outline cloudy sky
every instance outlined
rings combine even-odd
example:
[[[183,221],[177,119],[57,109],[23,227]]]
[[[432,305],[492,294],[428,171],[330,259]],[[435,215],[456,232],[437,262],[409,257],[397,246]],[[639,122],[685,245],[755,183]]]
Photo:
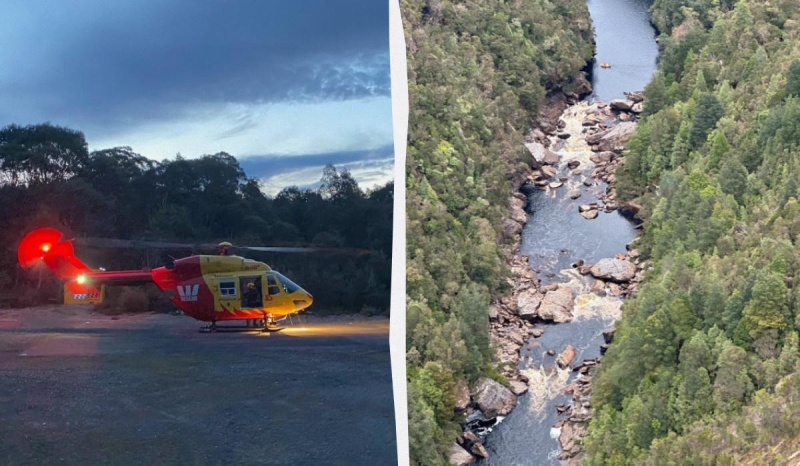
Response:
[[[134,1],[62,0],[31,2],[12,0],[4,2],[0,23],[0,126],[49,122],[83,131],[92,151],[122,145],[153,159],[173,158],[178,153],[187,158],[224,151],[237,156],[248,175],[262,178],[270,195],[289,185],[314,186],[327,162],[350,170],[364,188],[391,180],[393,161],[387,2],[383,0],[214,1],[206,0],[138,0]]]

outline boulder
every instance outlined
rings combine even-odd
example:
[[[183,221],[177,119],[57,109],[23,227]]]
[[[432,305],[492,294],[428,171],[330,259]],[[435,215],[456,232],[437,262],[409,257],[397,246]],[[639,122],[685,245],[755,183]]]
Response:
[[[602,332],[603,337],[606,344],[610,344],[613,340],[615,331],[615,329],[610,329]]]
[[[581,448],[580,441],[585,434],[586,428],[585,424],[567,422],[562,427],[558,440],[561,447],[564,451],[566,457],[570,457],[579,452]]]
[[[531,334],[534,338],[538,338],[542,336],[544,333],[544,329],[540,328],[535,328],[531,330]]]
[[[552,182],[548,185],[551,189],[555,189],[560,187],[563,186],[563,182],[558,181],[556,182]]]
[[[576,190],[574,190],[569,193],[569,195],[570,199],[574,199],[573,200],[578,198],[582,195],[580,191]]]
[[[598,152],[600,153],[593,154],[589,156],[589,160],[593,163],[597,163],[610,162],[618,157],[616,153],[610,152]]]
[[[577,355],[577,351],[575,347],[571,345],[567,345],[564,351],[558,356],[557,360],[557,364],[563,369],[570,365],[576,356]]]
[[[620,99],[615,99],[610,102],[609,105],[613,110],[622,111],[630,111],[634,103],[633,101]]]
[[[642,91],[639,91],[635,92],[626,92],[625,94],[628,100],[629,100],[635,103],[639,103],[644,101],[644,96]]]
[[[454,466],[466,466],[474,462],[475,458],[468,452],[463,448],[456,443],[453,443],[450,450],[449,459],[449,463]]]
[[[552,151],[548,150],[543,159],[543,163],[547,164],[548,165],[554,165],[558,164],[560,160],[560,156]]]
[[[599,151],[607,151],[622,150],[635,131],[637,124],[634,122],[623,122],[608,129],[594,133],[586,137],[587,143],[593,146],[596,145]]]
[[[510,213],[511,219],[519,223],[524,224],[527,222],[527,215],[524,209],[526,202],[516,197],[511,196],[510,201]]]
[[[487,378],[480,378],[473,391],[473,398],[476,404],[486,417],[490,419],[499,416],[503,416],[509,414],[516,405],[517,401],[513,392],[495,380]]]
[[[524,339],[520,331],[516,328],[512,328],[508,330],[506,335],[509,340],[520,346],[524,345]]]
[[[567,163],[568,168],[573,169],[578,168],[576,167],[580,166],[580,161],[578,160],[572,160]]]
[[[523,394],[527,392],[528,390],[528,386],[526,383],[519,381],[510,381],[511,389],[514,394],[518,396]]]
[[[469,389],[465,381],[459,381],[456,385],[455,389],[456,391],[456,396],[455,411],[460,412],[465,411],[469,406],[471,401],[470,396]]]
[[[484,458],[488,458],[489,454],[483,445],[479,442],[476,442],[472,444],[471,450],[472,454],[478,457]]]
[[[544,160],[548,157],[552,160],[554,156],[557,163],[559,156],[554,153],[546,147],[540,142],[533,142],[531,143],[526,143],[525,146],[531,154],[535,161],[540,164],[543,163],[549,163]]]
[[[531,136],[534,140],[541,141],[546,139],[546,135],[541,130],[537,128],[538,129],[533,129],[531,132]]]
[[[635,276],[636,270],[636,266],[630,262],[618,259],[610,259],[606,258],[599,261],[590,269],[590,273],[596,278],[613,281],[620,283],[629,281]]]
[[[640,102],[638,103],[636,103],[632,106],[631,111],[638,114],[642,113],[644,108],[644,104]]]
[[[557,289],[546,293],[538,309],[537,313],[540,318],[558,323],[568,322],[572,320],[572,312],[574,304],[574,297],[570,288],[566,287],[561,287]]]
[[[558,171],[554,168],[549,166],[545,166],[541,168],[542,175],[546,177],[551,178],[555,176],[557,172]]]
[[[479,439],[478,435],[471,431],[467,431],[462,434],[464,441],[465,442],[458,442],[464,445],[468,445],[475,442],[480,442],[480,437]]]
[[[598,215],[598,210],[594,209],[592,210],[585,211],[580,213],[580,215],[586,219],[593,219],[597,217]]]
[[[537,310],[541,303],[542,299],[542,295],[529,288],[529,289],[520,294],[517,298],[517,309],[520,317],[526,319],[533,319],[537,314]]]

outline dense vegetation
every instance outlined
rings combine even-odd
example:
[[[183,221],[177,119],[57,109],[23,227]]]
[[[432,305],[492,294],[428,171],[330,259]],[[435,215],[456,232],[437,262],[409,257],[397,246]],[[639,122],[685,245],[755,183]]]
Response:
[[[501,259],[501,244],[498,240],[512,190],[512,177],[527,160],[521,140],[550,92],[574,90],[582,68],[593,55],[591,23],[584,0],[467,0],[402,0],[401,6],[407,45],[410,106],[407,169],[408,254],[407,259],[407,345],[410,445],[413,464],[429,465],[444,464],[444,453],[460,431],[453,414],[456,384],[473,381],[479,376],[494,373],[488,338],[488,308],[492,296],[500,292],[506,270]]]
[[[658,74],[646,89],[646,115],[628,146],[624,167],[617,173],[620,198],[639,198],[646,227],[639,247],[652,266],[636,298],[626,303],[616,337],[594,381],[593,404],[597,410],[585,442],[589,464],[739,464],[768,447],[791,441],[800,433],[798,392],[800,309],[800,195],[800,4],[794,0],[761,1],[655,0],[652,11],[664,48]]]
[[[392,224],[392,183],[365,194],[348,172],[326,167],[319,190],[285,189],[272,199],[263,194],[256,179],[247,177],[235,158],[225,152],[190,160],[179,158],[155,162],[125,147],[90,152],[82,132],[44,124],[23,127],[11,125],[0,130],[0,218],[4,219],[0,239],[0,294],[5,304],[27,305],[58,299],[59,286],[52,276],[26,273],[16,265],[16,246],[24,233],[38,226],[52,226],[70,236],[176,240],[191,243],[227,241],[243,245],[313,245],[367,249],[373,252],[364,256],[330,256],[265,254],[252,258],[263,260],[307,288],[315,297],[314,310],[321,312],[388,312]],[[189,255],[192,250],[164,251],[142,250],[78,250],[91,267],[134,268],[161,266],[166,253],[179,257]]]

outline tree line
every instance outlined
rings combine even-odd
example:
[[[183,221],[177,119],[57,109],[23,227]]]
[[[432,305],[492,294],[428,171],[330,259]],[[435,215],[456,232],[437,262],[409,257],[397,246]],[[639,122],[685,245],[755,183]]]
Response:
[[[310,254],[247,254],[255,259],[264,261],[314,293],[316,312],[388,313],[391,266],[393,183],[364,192],[347,170],[338,170],[331,164],[324,169],[319,189],[286,188],[274,197],[263,194],[257,179],[247,176],[235,157],[224,152],[193,159],[152,160],[126,147],[90,151],[82,132],[46,123],[26,126],[10,125],[0,129],[0,217],[5,222],[0,237],[0,294],[0,304],[25,306],[56,301],[62,292],[54,277],[23,272],[16,264],[16,247],[23,235],[35,227],[50,226],[63,231],[68,236],[177,241],[193,244],[226,241],[241,245],[307,245],[367,249],[370,254],[322,256]],[[93,268],[101,265],[106,269],[162,266],[168,253],[176,257],[190,255],[192,250],[160,251],[134,249],[110,250],[80,247],[77,251]]]

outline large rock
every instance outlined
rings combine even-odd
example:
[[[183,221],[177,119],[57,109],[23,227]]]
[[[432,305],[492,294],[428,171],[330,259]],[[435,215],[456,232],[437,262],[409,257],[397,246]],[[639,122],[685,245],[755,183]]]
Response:
[[[468,452],[463,448],[456,443],[453,443],[450,450],[449,461],[450,464],[456,466],[466,466],[474,462],[475,458]]]
[[[542,301],[543,296],[529,288],[529,289],[522,293],[517,298],[517,308],[519,316],[526,319],[532,319],[537,316],[537,311]]]
[[[571,289],[567,287],[560,287],[557,289],[546,293],[538,309],[537,313],[540,318],[558,323],[568,322],[572,320],[572,312],[574,304],[574,298]]]
[[[513,392],[495,380],[487,378],[480,378],[473,391],[473,399],[486,418],[492,418],[509,414],[516,405],[517,401],[516,397]]]
[[[590,272],[594,277],[605,280],[609,280],[622,283],[630,281],[635,275],[636,271],[636,266],[632,263],[624,260],[607,258],[601,260],[591,267]]]
[[[510,381],[511,389],[514,394],[518,396],[523,394],[528,391],[528,385],[522,381],[514,380]]]
[[[626,92],[625,94],[628,100],[633,101],[631,102],[638,103],[643,102],[644,98],[643,92],[642,91],[638,91],[636,92]]]
[[[608,129],[594,133],[586,137],[587,143],[593,146],[597,146],[598,151],[607,151],[622,150],[635,131],[636,127],[636,122],[623,122]]]
[[[552,151],[548,150],[543,159],[543,163],[547,164],[548,165],[554,165],[558,164],[560,160],[560,156]]]
[[[599,153],[594,153],[590,155],[590,159],[593,163],[598,164],[604,162],[609,162],[613,160],[616,156],[616,154],[612,152],[603,152]]]
[[[510,213],[511,219],[519,223],[524,224],[527,222],[527,215],[524,209],[526,202],[516,197],[511,196],[510,201]]]
[[[554,168],[549,166],[545,166],[541,168],[541,172],[543,176],[550,178],[554,177],[558,171]]]
[[[488,452],[483,445],[479,442],[474,442],[471,448],[471,451],[475,456],[483,458],[487,458],[489,457],[489,453]]]
[[[630,111],[635,102],[627,100],[619,99],[614,99],[609,104],[612,109],[620,111]]]
[[[455,410],[459,412],[465,411],[469,406],[471,401],[470,396],[469,389],[465,381],[460,381],[456,385],[455,389],[456,391],[456,397]]]
[[[536,162],[540,164],[544,163],[549,164],[557,163],[560,157],[542,144],[538,142],[533,142],[531,143],[526,143],[525,146],[531,154]],[[555,162],[551,161],[555,160]]]
[[[576,348],[572,345],[567,345],[564,351],[558,356],[557,360],[557,364],[563,369],[570,365],[576,356],[577,352]]]

